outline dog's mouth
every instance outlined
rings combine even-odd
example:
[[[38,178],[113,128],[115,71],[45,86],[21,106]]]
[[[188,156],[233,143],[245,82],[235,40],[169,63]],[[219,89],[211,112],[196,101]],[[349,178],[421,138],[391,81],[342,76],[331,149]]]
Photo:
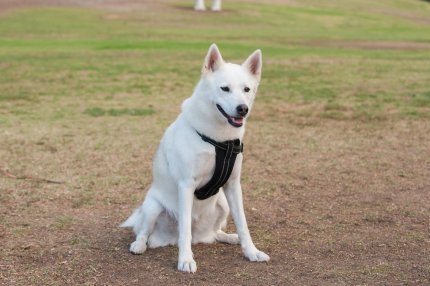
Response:
[[[243,125],[244,117],[238,116],[231,116],[226,113],[222,107],[218,104],[216,104],[217,107],[220,112],[228,121],[232,126],[236,127],[240,127]]]

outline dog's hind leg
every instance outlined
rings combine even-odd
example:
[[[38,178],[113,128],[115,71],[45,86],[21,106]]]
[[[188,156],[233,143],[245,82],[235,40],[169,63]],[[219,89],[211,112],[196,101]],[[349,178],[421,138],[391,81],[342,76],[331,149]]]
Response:
[[[229,207],[225,196],[223,192],[219,195],[216,208],[217,206],[218,215],[217,219],[215,223],[215,231],[216,229],[215,239],[220,242],[231,244],[239,244],[240,242],[239,238],[237,234],[229,234],[225,233],[222,229],[226,226],[228,214],[229,214]]]
[[[178,238],[178,231],[177,222],[175,218],[170,215],[167,211],[163,211],[158,217],[154,227],[153,232],[149,236],[147,244],[148,248],[155,248],[170,245],[176,245]]]
[[[130,246],[130,251],[134,254],[141,254],[146,251],[148,238],[152,232],[156,221],[158,217],[163,210],[163,207],[154,199],[150,197],[146,197],[145,200],[140,208],[139,212],[140,220],[136,223],[140,223],[140,225],[135,225],[134,227],[136,234],[136,239]]]
[[[236,233],[232,234],[228,234],[223,231],[221,229],[217,231],[216,236],[216,240],[219,242],[231,244],[239,244],[240,242],[238,235]]]

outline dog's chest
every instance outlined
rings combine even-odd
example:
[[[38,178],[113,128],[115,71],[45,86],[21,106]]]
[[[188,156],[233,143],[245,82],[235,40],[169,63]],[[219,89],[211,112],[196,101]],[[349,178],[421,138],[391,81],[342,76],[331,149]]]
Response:
[[[214,173],[215,169],[216,159],[215,161],[216,155],[214,148],[204,148],[207,149],[197,155],[198,159],[196,171],[197,171],[195,179],[197,183],[198,181],[197,189],[198,189],[205,185],[212,177]]]

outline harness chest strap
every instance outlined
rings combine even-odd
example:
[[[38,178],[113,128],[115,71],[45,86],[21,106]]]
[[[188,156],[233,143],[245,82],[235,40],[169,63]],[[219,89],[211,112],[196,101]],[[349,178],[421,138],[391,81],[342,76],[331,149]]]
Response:
[[[194,194],[198,199],[203,200],[208,198],[218,193],[220,188],[227,182],[232,172],[236,158],[239,153],[243,152],[243,146],[239,139],[221,142],[218,142],[208,137],[197,132],[204,142],[209,143],[215,147],[216,155],[215,171],[211,179],[201,188],[196,190]]]

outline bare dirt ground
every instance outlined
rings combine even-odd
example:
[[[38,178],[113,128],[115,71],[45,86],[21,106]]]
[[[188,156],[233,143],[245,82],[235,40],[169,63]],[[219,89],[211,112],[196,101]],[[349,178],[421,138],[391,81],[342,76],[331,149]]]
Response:
[[[130,231],[118,228],[119,224],[142,199],[145,187],[150,183],[150,164],[154,147],[147,143],[162,135],[155,123],[153,130],[137,131],[139,122],[129,124],[116,120],[107,122],[111,131],[99,135],[96,129],[46,128],[41,126],[28,129],[3,130],[8,134],[1,152],[2,161],[14,164],[16,169],[8,172],[34,177],[26,180],[1,176],[1,278],[4,285],[78,285],[150,285],[161,282],[167,285],[187,284],[222,285],[279,285],[283,283],[305,285],[404,285],[427,285],[430,281],[430,240],[429,236],[430,200],[430,124],[414,121],[365,123],[326,121],[321,122],[305,121],[278,116],[275,121],[268,120],[258,107],[249,125],[246,143],[243,182],[246,210],[252,235],[257,245],[272,256],[268,264],[250,263],[243,258],[240,247],[221,244],[193,246],[199,270],[194,276],[176,272],[177,249],[173,247],[151,250],[140,256],[131,255],[127,249],[133,237]],[[42,183],[34,178],[47,178],[66,182],[62,184]],[[107,149],[101,142],[111,142],[113,149]],[[231,223],[228,230],[234,231]]]
[[[149,1],[145,0],[2,0],[0,3],[0,11],[11,9],[30,7],[47,7],[51,6],[86,7],[96,7],[111,8],[122,9],[120,8],[132,9],[136,6],[140,6],[144,3]]]

